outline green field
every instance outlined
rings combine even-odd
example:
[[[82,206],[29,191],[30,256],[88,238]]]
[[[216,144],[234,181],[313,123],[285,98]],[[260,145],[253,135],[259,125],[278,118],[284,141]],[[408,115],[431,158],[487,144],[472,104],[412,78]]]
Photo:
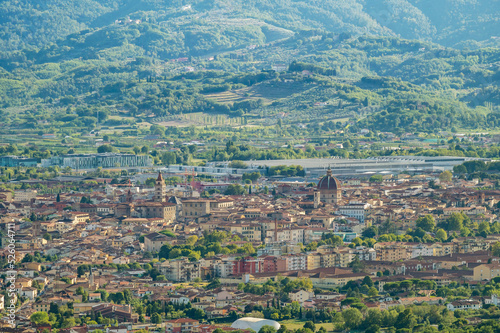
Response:
[[[279,321],[280,325],[285,325],[288,330],[294,330],[299,329],[303,327],[305,323],[305,321],[301,321],[294,319],[293,320],[289,320]],[[315,323],[317,331],[322,325],[326,330],[328,331],[326,332],[333,332],[334,327],[334,323],[317,323],[316,325]]]

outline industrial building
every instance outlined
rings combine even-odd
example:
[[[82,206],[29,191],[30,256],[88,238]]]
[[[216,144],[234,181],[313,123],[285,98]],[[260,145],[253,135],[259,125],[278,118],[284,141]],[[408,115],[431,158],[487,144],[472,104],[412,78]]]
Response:
[[[173,174],[192,173],[196,173],[207,174],[215,176],[238,175],[242,175],[245,173],[259,172],[262,174],[264,173],[262,169],[256,168],[248,168],[244,169],[234,168],[229,167],[226,162],[224,165],[218,163],[210,162],[205,166],[200,166],[178,165],[171,165],[161,169],[162,172],[167,173]]]
[[[24,158],[16,156],[1,156],[0,159],[0,167],[37,167],[37,159],[33,158]]]
[[[327,173],[329,167],[335,176],[349,176],[379,174],[388,174],[405,172],[412,173],[440,172],[446,170],[452,170],[454,166],[459,165],[467,161],[474,160],[482,160],[486,162],[492,161],[489,159],[484,159],[464,157],[455,157],[443,156],[437,157],[415,156],[392,156],[388,157],[379,157],[367,159],[352,159],[330,158],[307,159],[272,160],[252,161],[246,162],[250,169],[259,171],[264,175],[269,167],[284,165],[289,166],[298,165],[303,167],[307,177],[321,177]]]
[[[85,169],[95,169],[99,167],[104,168],[122,168],[145,167],[152,167],[152,158],[148,155],[121,154],[111,153],[104,153],[102,154],[76,154],[56,156],[51,158],[42,160],[42,167],[57,166],[61,168],[69,167],[76,170]]]

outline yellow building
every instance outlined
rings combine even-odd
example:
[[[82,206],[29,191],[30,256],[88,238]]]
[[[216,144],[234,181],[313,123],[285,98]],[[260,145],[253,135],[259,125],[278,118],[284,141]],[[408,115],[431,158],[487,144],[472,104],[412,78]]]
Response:
[[[307,256],[306,261],[307,259],[307,270],[311,270],[319,268],[321,268],[321,254],[319,253],[308,253]]]
[[[409,253],[403,244],[392,242],[394,243],[377,243],[373,246],[376,251],[376,256],[377,260],[386,261],[392,261],[405,260],[409,258]]]
[[[183,216],[186,218],[194,218],[210,214],[211,210],[211,202],[208,200],[198,199],[200,200],[183,200],[182,202]]]
[[[490,280],[496,277],[500,276],[500,264],[483,264],[475,267],[474,266],[473,273],[473,280],[477,281]]]
[[[249,223],[247,224],[240,224],[230,225],[230,231],[232,234],[237,233],[243,235],[245,238],[246,236],[249,241],[261,241],[261,228],[260,224],[255,224]]]
[[[167,222],[171,222],[175,221],[176,215],[176,204],[172,203],[164,202],[146,202],[136,206],[135,209],[139,214],[141,218],[160,218]]]

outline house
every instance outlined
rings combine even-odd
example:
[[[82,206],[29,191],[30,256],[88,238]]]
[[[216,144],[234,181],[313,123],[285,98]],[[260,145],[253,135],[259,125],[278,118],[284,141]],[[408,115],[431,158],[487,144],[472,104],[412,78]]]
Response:
[[[199,321],[197,320],[184,318],[180,318],[178,319],[165,321],[165,332],[168,333],[192,333],[196,332],[198,325],[199,327]]]
[[[289,292],[288,295],[292,302],[297,302],[302,305],[303,305],[305,301],[309,300],[312,298],[314,298],[314,292],[311,292],[303,290],[294,290],[296,291]]]
[[[138,315],[133,313],[132,312],[130,305],[105,304],[101,303],[102,304],[95,305],[95,303],[86,303],[92,305],[91,311],[95,316],[98,312],[102,317],[115,319],[119,322],[138,322]]]
[[[38,293],[38,291],[36,288],[30,287],[23,287],[19,294],[20,296],[28,298],[31,300],[33,300],[37,297]]]
[[[162,246],[166,244],[171,244],[175,242],[175,239],[173,238],[157,232],[154,232],[144,236],[144,240],[145,250],[149,252],[159,252]]]
[[[457,300],[449,303],[445,306],[451,311],[460,310],[467,310],[472,309],[476,310],[482,308],[482,305],[480,301],[476,300],[472,300],[468,299],[470,300]]]
[[[186,304],[190,302],[190,300],[188,297],[179,295],[174,295],[170,296],[170,302],[172,302],[174,304]]]

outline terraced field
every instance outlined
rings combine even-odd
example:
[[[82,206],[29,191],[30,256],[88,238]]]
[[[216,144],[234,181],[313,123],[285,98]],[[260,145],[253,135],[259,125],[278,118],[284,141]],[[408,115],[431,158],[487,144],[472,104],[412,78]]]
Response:
[[[216,100],[217,102],[226,104],[248,100],[253,100],[262,99],[265,104],[269,104],[276,100],[289,97],[297,93],[301,93],[312,88],[314,85],[306,84],[302,82],[278,82],[275,81],[271,82],[267,82],[255,85],[251,87],[236,90],[232,90],[218,93],[205,95],[205,97]]]

